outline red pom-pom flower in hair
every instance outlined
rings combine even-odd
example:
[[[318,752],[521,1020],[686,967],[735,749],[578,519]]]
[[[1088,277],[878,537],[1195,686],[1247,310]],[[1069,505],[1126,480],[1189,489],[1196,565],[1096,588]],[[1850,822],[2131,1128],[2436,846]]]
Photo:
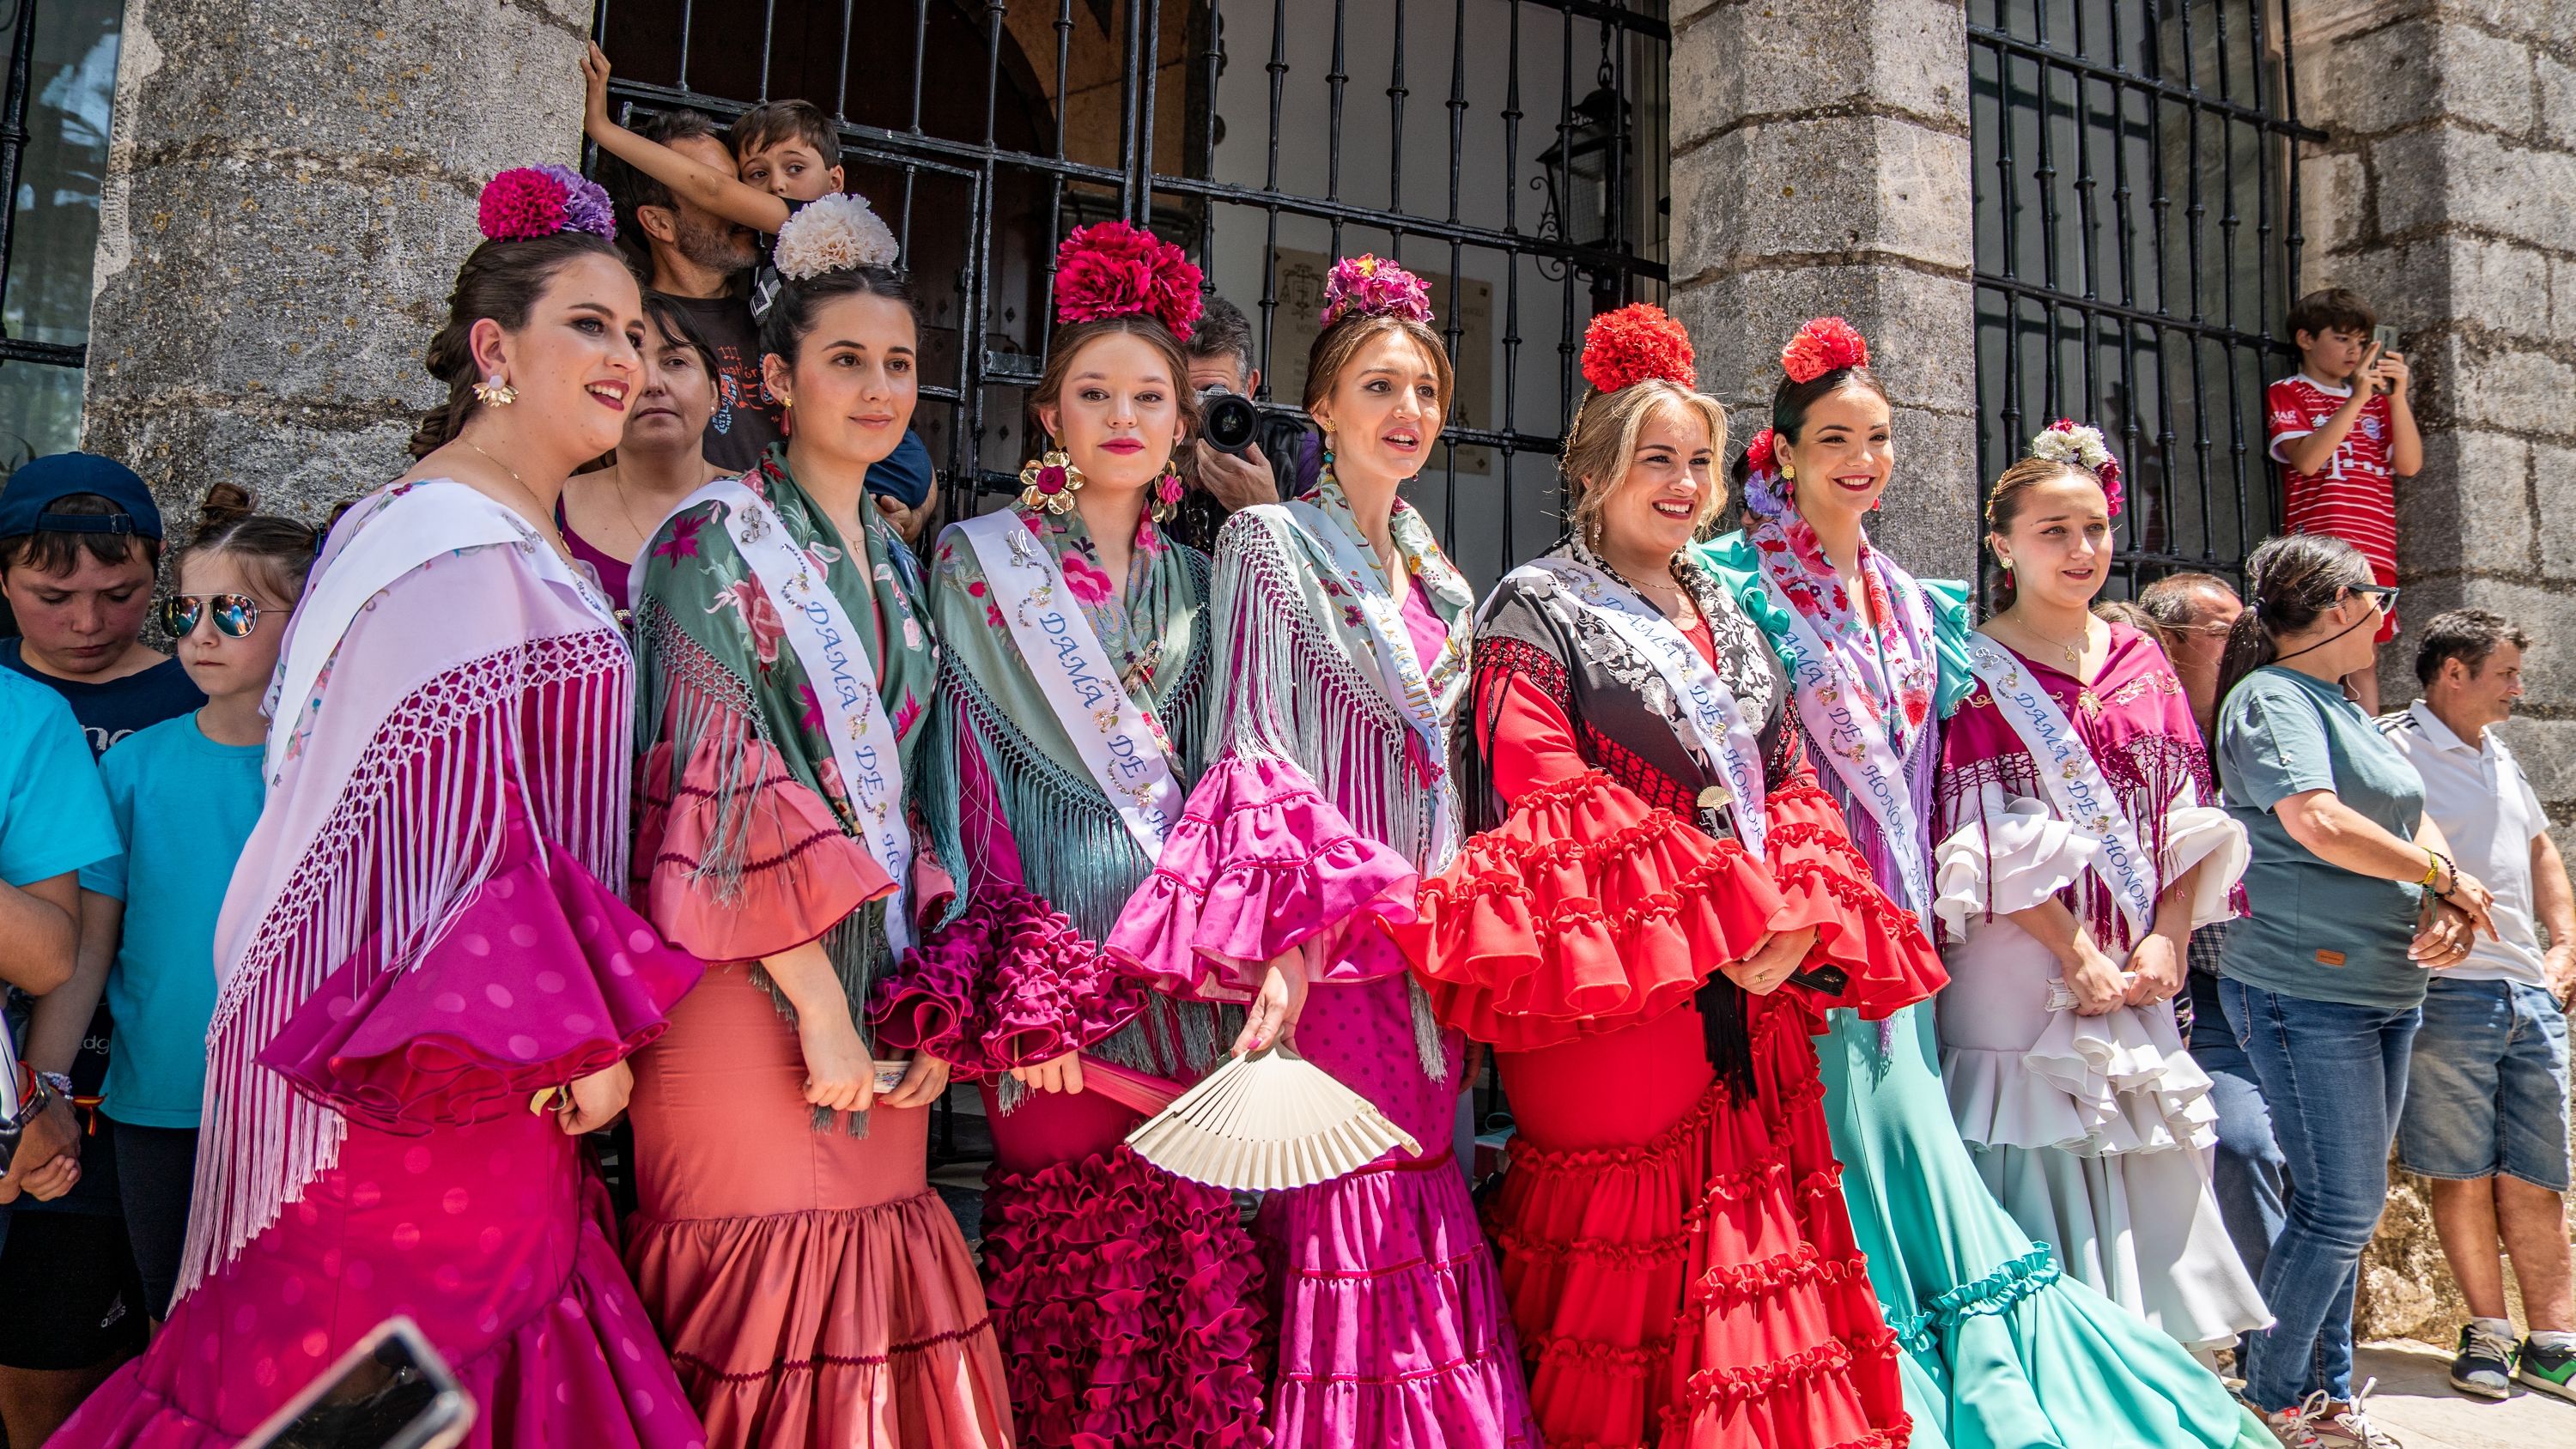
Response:
[[[1864,338],[1841,317],[1815,318],[1804,324],[1783,350],[1780,359],[1791,382],[1804,384],[1833,371],[1868,366],[1869,351]]]
[[[1187,260],[1183,249],[1124,222],[1109,221],[1078,228],[1059,245],[1054,293],[1057,321],[1072,324],[1137,313],[1156,318],[1183,342],[1190,337],[1202,310],[1202,270]]]
[[[1773,429],[1766,427],[1754,436],[1747,448],[1746,459],[1750,469],[1759,473],[1767,473],[1773,470],[1775,461],[1776,435]]]
[[[1595,317],[1587,328],[1582,359],[1583,376],[1601,393],[1615,392],[1645,380],[1662,379],[1690,389],[1696,386],[1694,350],[1685,328],[1656,305],[1640,302]]]
[[[1328,328],[1347,315],[1391,316],[1426,325],[1435,320],[1426,283],[1396,262],[1369,254],[1339,260],[1326,277],[1321,325]]]

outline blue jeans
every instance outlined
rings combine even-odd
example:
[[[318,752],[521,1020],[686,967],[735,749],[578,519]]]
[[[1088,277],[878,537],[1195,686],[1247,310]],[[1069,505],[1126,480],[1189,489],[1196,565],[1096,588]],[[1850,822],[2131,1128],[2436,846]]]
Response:
[[[2220,1001],[2261,1086],[2294,1191],[2258,1283],[2276,1321],[2270,1329],[2244,1336],[2239,1346],[2247,1400],[2265,1411],[2281,1412],[2320,1388],[2339,1401],[2351,1397],[2352,1313],[2360,1262],[2386,1202],[2388,1154],[2405,1095],[2412,1040],[2421,1020],[2421,1010],[2364,1007],[2268,992],[2228,978],[2219,982]]]
[[[2540,987],[2510,980],[2455,980],[2437,975],[2429,985],[2410,1075],[2412,1082],[2400,1125],[2398,1158],[2405,1171],[2458,1182],[2506,1175],[2551,1192],[2566,1192],[2571,1182],[2568,1137],[2569,1048],[2567,1019],[2553,996]]]
[[[2285,1222],[2286,1164],[2274,1134],[2270,1112],[2248,1056],[2237,1040],[2219,998],[2219,977],[2194,969],[2186,984],[2195,1011],[2189,1049],[2194,1061],[2212,1078],[2210,1100],[2218,1115],[2212,1186],[2226,1230],[2248,1273],[2260,1282],[2273,1243]]]

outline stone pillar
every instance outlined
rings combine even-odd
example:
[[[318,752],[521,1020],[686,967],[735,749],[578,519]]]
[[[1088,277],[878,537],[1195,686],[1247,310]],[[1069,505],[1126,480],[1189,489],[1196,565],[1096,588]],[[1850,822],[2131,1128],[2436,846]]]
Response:
[[[2451,607],[2485,607],[2518,620],[2534,633],[2522,717],[2503,727],[2540,796],[2560,826],[2576,820],[2576,524],[2576,214],[2576,65],[2570,65],[2564,0],[2476,0],[2436,6],[2417,0],[2292,0],[2301,119],[2330,133],[2327,142],[2302,148],[2306,286],[2346,285],[2368,297],[2401,334],[2415,375],[2414,408],[2426,440],[2424,471],[2397,483],[2402,622],[2410,630]],[[2396,1174],[2378,1237],[2366,1257],[2355,1328],[2362,1338],[2409,1335],[2447,1344],[2467,1316],[2432,1230],[2423,1181]],[[2404,635],[2381,656],[2382,704],[2398,708],[2419,692]]]
[[[128,0],[101,217],[84,407],[84,447],[128,462],[149,482],[176,530],[209,483],[226,478],[248,485],[266,507],[319,520],[334,505],[398,474],[417,413],[442,396],[420,363],[459,264],[479,238],[475,203],[483,180],[511,165],[578,162],[582,85],[575,65],[590,22],[589,0],[375,0],[361,7],[325,0]]]
[[[1701,385],[1727,403],[1740,438],[1766,425],[1782,345],[1809,316],[1843,315],[1864,333],[1895,406],[1897,470],[1872,535],[1919,575],[1964,578],[1975,565],[1973,227],[1964,9],[1949,0],[1864,0],[1804,6],[1685,0],[1674,23],[1672,66],[1673,311],[1690,329],[1699,353]]]

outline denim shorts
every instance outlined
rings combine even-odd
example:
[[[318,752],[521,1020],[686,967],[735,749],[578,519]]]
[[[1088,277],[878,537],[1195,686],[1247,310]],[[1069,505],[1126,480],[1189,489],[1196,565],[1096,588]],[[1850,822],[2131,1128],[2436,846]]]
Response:
[[[2439,1179],[2468,1180],[2503,1174],[2553,1192],[2569,1188],[2569,1042],[2566,1018],[2554,999],[2540,987],[2504,980],[2456,981],[2436,977],[2428,986],[2399,1132],[2399,1164],[2408,1172]]]

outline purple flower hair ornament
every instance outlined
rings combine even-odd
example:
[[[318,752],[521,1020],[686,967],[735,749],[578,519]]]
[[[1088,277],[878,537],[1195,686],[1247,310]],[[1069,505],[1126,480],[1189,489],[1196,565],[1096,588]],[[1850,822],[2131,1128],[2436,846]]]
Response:
[[[569,231],[588,232],[606,239],[615,238],[614,210],[603,188],[568,168],[550,163],[500,172],[483,188],[478,205],[479,227],[486,239],[508,241],[537,239]]]
[[[1427,325],[1435,318],[1424,282],[1395,262],[1368,255],[1338,260],[1326,279],[1321,325],[1330,327],[1347,315],[1390,316]]]

